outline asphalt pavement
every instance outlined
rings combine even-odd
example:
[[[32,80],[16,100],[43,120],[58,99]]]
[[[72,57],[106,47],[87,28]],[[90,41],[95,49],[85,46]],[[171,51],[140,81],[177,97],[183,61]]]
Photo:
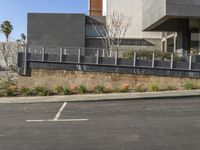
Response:
[[[160,99],[125,101],[109,101],[87,102],[74,102],[44,103],[10,104],[0,104],[0,150],[200,150],[200,98],[196,97],[197,98],[180,98]]]

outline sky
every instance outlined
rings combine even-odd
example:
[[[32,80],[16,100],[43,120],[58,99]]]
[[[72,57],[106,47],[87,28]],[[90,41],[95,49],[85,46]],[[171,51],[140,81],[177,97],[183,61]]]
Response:
[[[27,30],[27,13],[31,12],[32,13],[36,12],[43,13],[86,13],[87,15],[88,9],[88,5],[87,0],[0,0],[0,23],[1,23],[6,20],[10,21],[14,28],[14,29],[10,36],[12,41],[20,38],[21,33],[24,33],[26,36]],[[4,34],[0,33],[0,41],[5,40]]]

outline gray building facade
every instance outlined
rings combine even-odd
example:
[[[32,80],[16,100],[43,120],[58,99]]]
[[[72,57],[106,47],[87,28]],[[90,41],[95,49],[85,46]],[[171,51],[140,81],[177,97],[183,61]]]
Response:
[[[143,0],[142,11],[143,9],[143,19],[142,23],[144,32],[145,31],[157,31],[168,32],[168,33],[172,32],[176,32],[176,40],[172,41],[171,42],[175,48],[176,49],[181,49],[188,52],[193,53],[193,52],[198,53],[200,52],[200,1],[198,0],[147,0]],[[167,41],[163,41],[165,42],[164,44],[166,48],[167,46]]]

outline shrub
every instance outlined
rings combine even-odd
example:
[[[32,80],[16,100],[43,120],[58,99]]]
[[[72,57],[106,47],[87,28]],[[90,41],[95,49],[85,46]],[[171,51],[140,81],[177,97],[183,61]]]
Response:
[[[55,89],[56,94],[63,95],[64,95],[64,88],[61,86],[56,86]]]
[[[4,92],[4,96],[14,96],[14,91],[12,89],[8,88],[9,89],[5,89]]]
[[[125,92],[129,90],[129,84],[128,83],[123,83],[125,84],[122,84],[121,88],[123,89],[121,90]]]
[[[167,85],[166,90],[169,91],[175,90],[177,88],[172,87],[172,85]]]
[[[118,93],[122,92],[120,90],[120,88],[116,87],[117,88],[113,88],[113,92]]]
[[[20,94],[24,96],[31,96],[32,94],[32,90],[29,88],[24,87],[20,89]]]
[[[134,90],[136,92],[145,92],[145,90],[141,84],[137,84]]]
[[[135,52],[137,52],[137,57],[142,59],[146,58],[144,59],[152,59],[153,52],[155,54],[155,58],[162,59],[166,59],[170,60],[171,58],[171,53],[168,52],[156,51],[140,50]],[[134,57],[134,53],[133,51],[129,52],[131,51],[127,52],[125,52],[121,55],[123,55],[123,58],[129,59],[133,59]],[[174,59],[176,60],[180,59],[179,58],[177,53],[174,53]]]
[[[65,87],[63,93],[64,91],[64,95],[71,95],[72,93],[72,92],[69,88]]]
[[[196,86],[194,85],[195,84],[189,81],[185,81],[182,85],[185,90],[189,90],[196,89]]]
[[[155,83],[151,84],[149,87],[149,91],[150,91],[154,92],[159,91],[159,84]]]
[[[42,96],[48,96],[52,95],[52,91],[47,88],[41,87],[35,87],[34,90],[33,90],[35,95]]]
[[[105,87],[100,85],[97,85],[94,89],[95,93],[104,93],[105,89]]]
[[[78,86],[78,90],[77,88],[78,92],[78,93],[83,94],[88,92],[87,87],[83,85]]]
[[[78,88],[77,84],[72,84],[71,83],[70,88],[72,91],[76,91]]]

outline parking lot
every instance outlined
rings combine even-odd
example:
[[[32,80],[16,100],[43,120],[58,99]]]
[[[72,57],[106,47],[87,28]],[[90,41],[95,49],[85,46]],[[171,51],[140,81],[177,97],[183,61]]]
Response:
[[[115,101],[93,102],[79,102],[57,103],[43,103],[21,104],[0,104],[0,150],[200,150],[200,98],[191,98],[179,99],[174,99],[139,100],[127,101]]]

